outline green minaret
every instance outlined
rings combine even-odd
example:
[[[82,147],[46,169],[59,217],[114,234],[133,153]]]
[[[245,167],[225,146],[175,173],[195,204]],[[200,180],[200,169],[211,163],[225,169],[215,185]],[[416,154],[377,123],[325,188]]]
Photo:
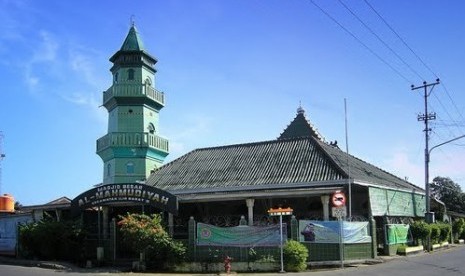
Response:
[[[159,110],[164,106],[164,93],[154,89],[156,71],[154,67],[157,60],[146,52],[137,30],[133,24],[120,50],[115,53],[110,59],[113,64],[110,70],[113,76],[113,84],[109,89],[103,92],[103,105],[108,111],[108,134],[97,140],[97,154],[102,158],[104,165],[103,184],[120,183],[133,183],[137,181],[144,180],[149,176],[151,171],[160,166],[169,152],[168,140],[158,135]]]

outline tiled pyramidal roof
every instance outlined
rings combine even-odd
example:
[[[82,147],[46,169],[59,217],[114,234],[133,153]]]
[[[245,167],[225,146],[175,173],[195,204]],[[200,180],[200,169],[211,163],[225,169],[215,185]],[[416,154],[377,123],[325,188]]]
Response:
[[[303,137],[314,137],[320,140],[324,140],[315,127],[306,119],[305,115],[305,111],[300,106],[297,110],[297,114],[295,118],[281,134],[278,138],[278,140],[285,139]]]
[[[243,187],[260,189],[261,184],[266,186],[299,183],[316,183],[347,179],[350,172],[350,178],[360,182],[398,189],[417,190],[422,190],[408,182],[342,151],[338,147],[325,143],[320,135],[306,119],[303,111],[299,108],[297,116],[276,140],[198,149],[190,152],[156,170],[147,180],[147,184],[169,191],[196,190],[223,188],[226,190],[230,188],[235,189]]]

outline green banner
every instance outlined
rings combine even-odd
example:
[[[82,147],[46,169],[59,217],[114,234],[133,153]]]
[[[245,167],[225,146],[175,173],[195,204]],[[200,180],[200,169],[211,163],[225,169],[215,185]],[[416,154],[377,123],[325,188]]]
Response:
[[[400,244],[407,243],[408,241],[409,224],[390,224],[386,225],[387,229],[388,243],[389,245],[396,244]]]
[[[280,229],[279,225],[265,226],[261,227],[257,226],[247,226],[225,227],[217,227],[212,225],[201,223],[197,223],[197,245],[202,246],[222,246],[243,247],[266,246],[279,246],[281,241],[280,238]],[[283,224],[283,243],[286,243],[287,237],[286,224]]]

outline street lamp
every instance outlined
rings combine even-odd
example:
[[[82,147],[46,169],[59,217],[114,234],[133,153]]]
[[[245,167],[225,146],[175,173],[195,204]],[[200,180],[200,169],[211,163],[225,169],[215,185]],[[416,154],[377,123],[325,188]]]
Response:
[[[283,229],[282,216],[285,215],[292,215],[293,209],[289,208],[282,208],[280,207],[275,209],[271,208],[268,211],[268,212],[270,216],[279,216],[280,220],[280,256],[281,268],[280,273],[284,273],[283,252],[283,234],[282,227]]]
[[[465,135],[461,135],[461,136],[451,139],[432,147],[428,152],[427,150],[426,163],[426,171],[425,175],[427,176],[425,185],[426,193],[426,213],[425,218],[427,223],[433,223],[434,221],[434,215],[435,214],[430,211],[430,193],[429,174],[429,167],[430,155],[432,150],[441,146],[460,139],[465,137]]]

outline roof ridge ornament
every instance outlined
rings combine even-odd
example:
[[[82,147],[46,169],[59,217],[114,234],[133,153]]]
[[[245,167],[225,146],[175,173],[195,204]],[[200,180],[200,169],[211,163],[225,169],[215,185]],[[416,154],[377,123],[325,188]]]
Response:
[[[299,107],[297,109],[297,114],[304,114],[305,112],[305,111],[302,107],[301,101],[299,101]]]

